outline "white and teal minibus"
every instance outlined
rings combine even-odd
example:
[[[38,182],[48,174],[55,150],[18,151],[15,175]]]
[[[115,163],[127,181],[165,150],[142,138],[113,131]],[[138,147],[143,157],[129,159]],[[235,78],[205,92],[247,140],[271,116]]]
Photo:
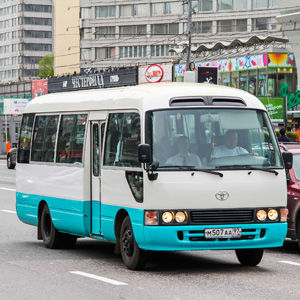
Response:
[[[291,158],[288,152],[282,158],[270,120],[265,108],[257,98],[241,90],[218,86],[193,83],[161,83],[140,86],[59,93],[37,97],[29,103],[23,115],[19,141],[16,172],[16,206],[19,219],[25,223],[37,226],[37,237],[49,248],[58,248],[74,246],[78,237],[86,237],[113,242],[125,265],[131,269],[141,269],[145,264],[147,251],[171,251],[216,249],[234,249],[240,264],[255,266],[260,262],[265,248],[282,246],[287,230],[287,197],[285,168],[290,168]]]

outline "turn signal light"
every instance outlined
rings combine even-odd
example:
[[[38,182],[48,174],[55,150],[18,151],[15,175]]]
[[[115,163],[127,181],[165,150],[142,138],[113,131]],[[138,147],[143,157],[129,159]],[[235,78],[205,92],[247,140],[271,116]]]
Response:
[[[280,209],[280,217],[281,215],[280,221],[283,222],[287,222],[288,213],[288,209],[284,208],[282,209]]]
[[[156,211],[145,211],[145,214],[144,219],[145,225],[158,225],[159,223],[159,213]]]

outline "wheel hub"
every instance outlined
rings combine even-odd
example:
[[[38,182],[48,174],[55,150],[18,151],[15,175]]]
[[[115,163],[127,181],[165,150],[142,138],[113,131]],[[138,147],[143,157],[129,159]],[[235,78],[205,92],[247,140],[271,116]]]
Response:
[[[133,242],[133,236],[132,232],[129,228],[125,230],[122,237],[122,246],[123,252],[125,252],[127,256],[132,256],[133,254],[134,245]]]

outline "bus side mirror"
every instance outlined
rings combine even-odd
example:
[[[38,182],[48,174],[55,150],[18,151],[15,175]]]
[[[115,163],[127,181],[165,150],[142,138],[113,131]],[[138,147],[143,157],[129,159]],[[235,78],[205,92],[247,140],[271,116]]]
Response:
[[[141,144],[139,145],[138,146],[138,159],[140,163],[151,163],[151,148],[149,144]]]
[[[293,164],[293,157],[292,153],[287,151],[288,152],[283,152],[282,154],[284,162],[285,168],[288,169],[288,170],[292,168]]]

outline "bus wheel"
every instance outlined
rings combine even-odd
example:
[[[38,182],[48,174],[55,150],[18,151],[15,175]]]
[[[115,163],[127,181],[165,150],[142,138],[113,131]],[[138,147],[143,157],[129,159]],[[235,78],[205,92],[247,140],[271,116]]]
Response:
[[[120,247],[121,255],[123,262],[126,266],[128,268],[134,270],[142,269],[145,265],[145,251],[139,248],[135,240],[133,233],[131,222],[129,216],[126,216],[124,220],[123,221],[120,232]]]
[[[296,231],[296,237],[299,249],[300,247],[300,220],[297,220],[297,221],[296,225],[297,223]]]
[[[249,266],[255,266],[259,264],[263,256],[264,249],[238,249],[236,250],[235,250],[237,258],[242,265]]]
[[[49,209],[47,205],[44,205],[41,216],[41,230],[42,238],[44,245],[48,248],[52,249],[63,248],[67,248],[74,247],[76,242],[77,237],[67,234],[61,233],[55,228],[53,223],[51,217]]]

